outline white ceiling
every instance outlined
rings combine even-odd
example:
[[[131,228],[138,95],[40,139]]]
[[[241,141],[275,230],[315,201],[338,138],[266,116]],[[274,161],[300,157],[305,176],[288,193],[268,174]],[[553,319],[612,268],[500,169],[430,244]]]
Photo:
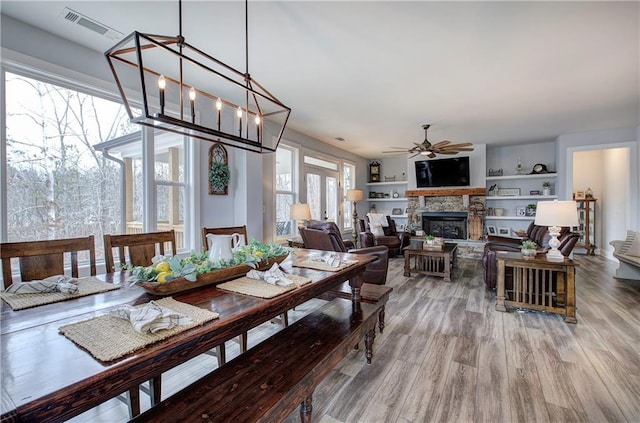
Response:
[[[430,123],[429,138],[433,143],[444,139],[493,145],[548,141],[562,134],[640,125],[640,2],[494,2],[296,1],[292,2],[252,1],[249,5],[249,71],[253,77],[292,109],[289,127],[368,158],[377,158],[390,146],[409,146],[423,139],[422,123]],[[66,6],[125,34],[135,31],[174,36],[178,34],[178,1],[1,1],[2,13],[103,53],[115,42],[57,16]],[[183,1],[183,34],[190,44],[240,70],[244,70],[244,1]]]

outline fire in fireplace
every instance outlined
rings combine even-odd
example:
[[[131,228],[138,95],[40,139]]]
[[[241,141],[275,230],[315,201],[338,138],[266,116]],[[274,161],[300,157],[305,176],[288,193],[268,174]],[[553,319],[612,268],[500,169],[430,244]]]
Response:
[[[422,227],[426,234],[430,234],[439,237],[450,239],[467,239],[467,222],[468,212],[422,212]]]

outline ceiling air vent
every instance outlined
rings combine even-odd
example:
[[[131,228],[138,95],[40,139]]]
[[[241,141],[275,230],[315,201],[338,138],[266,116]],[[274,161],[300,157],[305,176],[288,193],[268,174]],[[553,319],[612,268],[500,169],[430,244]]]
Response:
[[[122,38],[123,34],[105,25],[100,23],[69,8],[64,8],[59,16],[72,23],[78,24],[111,40],[116,40]]]

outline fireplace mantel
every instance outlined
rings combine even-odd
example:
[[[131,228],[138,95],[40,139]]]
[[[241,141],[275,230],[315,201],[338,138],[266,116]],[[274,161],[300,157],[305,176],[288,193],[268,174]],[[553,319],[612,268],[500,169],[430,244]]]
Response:
[[[476,187],[472,188],[465,188],[443,189],[428,189],[407,190],[405,194],[406,197],[418,197],[423,196],[427,197],[440,196],[458,196],[467,195],[482,196],[486,195],[486,187]]]

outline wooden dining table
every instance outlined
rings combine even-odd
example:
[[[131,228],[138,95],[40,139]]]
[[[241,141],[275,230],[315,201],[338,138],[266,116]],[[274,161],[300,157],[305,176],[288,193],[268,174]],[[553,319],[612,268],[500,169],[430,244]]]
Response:
[[[310,278],[312,282],[270,299],[265,299],[223,291],[212,284],[171,295],[176,300],[218,313],[220,317],[150,345],[113,362],[100,362],[57,331],[61,326],[103,315],[120,306],[145,304],[157,298],[136,285],[128,282],[130,274],[125,271],[97,276],[104,281],[120,285],[121,289],[27,309],[16,311],[0,300],[0,366],[1,421],[40,421],[55,422],[64,421],[92,408],[233,338],[335,287],[348,280],[352,287],[354,302],[359,302],[363,271],[368,263],[374,260],[374,256],[340,253],[345,259],[356,260],[355,264],[338,271],[323,271],[293,266],[293,261],[335,253],[313,250],[295,249],[291,256],[280,265],[285,272]]]

